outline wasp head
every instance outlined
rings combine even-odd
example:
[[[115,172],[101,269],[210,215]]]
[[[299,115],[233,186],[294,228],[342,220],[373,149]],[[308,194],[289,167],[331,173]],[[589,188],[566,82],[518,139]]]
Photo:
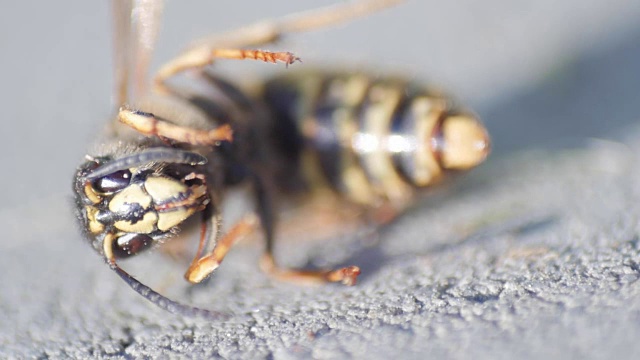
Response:
[[[170,148],[154,148],[116,158],[111,157],[89,158],[76,172],[74,187],[79,221],[88,238],[92,240],[93,246],[107,258],[118,257],[128,257],[149,248],[160,240],[171,235],[173,230],[193,214],[204,209],[210,201],[205,176],[198,168],[206,162],[206,158],[196,153]]]

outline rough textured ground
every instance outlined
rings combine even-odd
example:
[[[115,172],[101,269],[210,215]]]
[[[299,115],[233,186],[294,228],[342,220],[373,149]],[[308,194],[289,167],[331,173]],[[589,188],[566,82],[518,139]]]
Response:
[[[483,167],[425,200],[421,205],[377,234],[314,242],[281,242],[279,256],[290,265],[331,265],[352,263],[361,265],[364,273],[359,286],[305,288],[274,282],[256,271],[260,245],[248,242],[235,248],[210,283],[190,289],[180,280],[185,266],[155,253],[126,264],[128,269],[150,284],[181,301],[235,314],[230,320],[215,322],[174,316],[148,304],[119,280],[81,239],[74,226],[69,201],[70,177],[92,135],[109,112],[109,56],[106,5],[77,2],[43,4],[39,11],[16,8],[0,15],[3,82],[1,86],[4,113],[0,221],[4,234],[0,246],[0,358],[202,357],[295,359],[300,358],[425,358],[638,358],[640,354],[640,226],[640,164],[637,154],[640,147],[640,48],[638,44],[640,8],[630,2],[541,1],[535,5],[494,0],[479,5],[474,2],[417,2],[344,28],[292,39],[291,46],[299,53],[309,52],[304,66],[323,65],[330,59],[367,61],[401,67],[455,89],[485,117],[495,143],[494,157]],[[273,1],[267,6],[228,2],[195,4],[185,9],[172,1],[159,57],[166,59],[191,37],[263,17],[311,7],[310,2]],[[258,74],[263,66],[224,66],[232,74]]]

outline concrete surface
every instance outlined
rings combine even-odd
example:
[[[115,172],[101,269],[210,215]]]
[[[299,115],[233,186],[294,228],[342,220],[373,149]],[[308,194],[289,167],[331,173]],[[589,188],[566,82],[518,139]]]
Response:
[[[154,307],[132,291],[109,270],[80,237],[71,214],[70,178],[92,137],[109,113],[110,60],[106,3],[78,1],[7,5],[0,17],[3,125],[0,221],[0,357],[5,358],[207,358],[427,358],[607,358],[634,359],[640,357],[640,260],[639,219],[640,77],[640,4],[624,1],[513,2],[494,0],[480,3],[469,0],[452,3],[421,0],[338,29],[296,37],[282,46],[304,56],[306,67],[354,61],[404,69],[452,89],[481,113],[493,135],[495,150],[488,164],[426,199],[421,205],[378,233],[316,242],[280,242],[279,256],[286,264],[319,266],[351,263],[361,265],[364,273],[358,286],[305,288],[274,282],[256,271],[260,245],[246,242],[233,250],[211,282],[191,289],[180,280],[185,266],[156,253],[125,264],[128,270],[179,301],[234,314],[230,320],[215,322],[177,317]],[[312,7],[313,1],[274,1],[264,2],[202,1],[185,6],[171,1],[158,57],[165,60],[193,37],[258,19]],[[225,63],[219,69],[241,78],[283,69]]]

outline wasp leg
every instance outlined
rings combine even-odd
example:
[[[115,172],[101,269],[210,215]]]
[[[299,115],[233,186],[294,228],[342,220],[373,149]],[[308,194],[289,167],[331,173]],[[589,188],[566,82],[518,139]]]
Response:
[[[193,265],[199,259],[204,256],[205,253],[214,239],[218,239],[220,235],[221,217],[219,214],[213,215],[212,206],[207,206],[204,210],[200,212],[200,226],[198,247],[195,255],[192,255],[191,240],[189,237],[181,237],[165,243],[158,249],[176,261],[181,261],[192,257],[191,264]]]
[[[121,108],[118,115],[119,121],[129,126],[144,135],[151,136],[157,136],[163,140],[168,139],[184,143],[195,145],[215,145],[221,141],[232,141],[232,130],[229,124],[223,125],[211,130],[203,130],[182,126],[176,125],[167,121],[157,118],[152,114],[125,108]]]
[[[233,244],[240,240],[254,231],[257,225],[257,217],[250,215],[241,220],[237,223],[224,235],[218,240],[212,252],[205,256],[194,260],[185,274],[185,278],[192,283],[199,283],[208,277],[214,270],[218,268],[221,263]]]
[[[284,269],[276,265],[273,254],[266,252],[262,258],[260,264],[262,271],[279,280],[298,283],[319,284],[330,282],[340,282],[348,286],[356,285],[357,277],[361,272],[359,267],[355,266],[350,266],[336,270],[314,271],[310,271],[295,269]]]
[[[191,48],[202,47],[212,48],[221,46],[234,48],[253,47],[274,43],[289,34],[307,32],[329,27],[348,22],[395,5],[405,2],[407,0],[363,0],[336,4],[291,14],[275,19],[264,20],[229,31],[212,35],[202,39],[197,40],[192,43]]]
[[[252,59],[275,62],[272,58],[289,64],[296,59],[292,54],[284,52],[274,53],[256,50],[237,50],[242,48],[259,46],[275,42],[288,34],[311,31],[346,22],[403,2],[407,0],[364,0],[351,3],[333,5],[293,14],[277,19],[263,21],[220,34],[215,35],[195,42],[193,46],[163,66],[155,76],[155,89],[161,92],[165,90],[164,85],[165,80],[178,73],[190,69],[199,68],[211,64],[216,58],[237,59]]]
[[[157,91],[164,94],[168,91],[164,84],[166,79],[186,70],[200,68],[211,64],[217,59],[223,59],[242,60],[246,59],[259,60],[272,63],[283,62],[288,66],[296,61],[300,61],[300,59],[290,52],[273,52],[258,50],[252,50],[229,48],[220,48],[199,47],[189,50],[162,66],[155,76],[154,83]]]
[[[221,220],[220,216],[212,216],[211,212],[211,208],[209,205],[205,210],[201,212],[202,221],[201,222],[200,235],[200,239],[197,251],[191,263],[190,268],[195,266],[196,262],[203,257],[203,254],[211,238],[219,238],[219,233]],[[212,225],[216,228],[216,233],[214,236],[212,230],[207,224],[209,219],[212,219]]]
[[[274,222],[271,195],[263,181],[256,180],[256,188],[258,207],[258,214],[260,218],[265,235],[266,245],[265,252],[260,262],[260,266],[263,271],[271,276],[280,280],[299,283],[305,283],[318,284],[330,282],[340,282],[348,286],[355,285],[357,277],[360,273],[359,267],[355,266],[350,266],[334,270],[324,270],[312,271],[296,269],[288,269],[278,266],[273,255],[274,245]]]

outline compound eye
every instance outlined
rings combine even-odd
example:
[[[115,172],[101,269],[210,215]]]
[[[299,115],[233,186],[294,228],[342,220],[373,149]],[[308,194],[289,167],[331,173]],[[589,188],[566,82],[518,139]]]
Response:
[[[125,258],[136,254],[148,248],[153,244],[153,240],[150,236],[143,234],[139,234],[131,233],[119,237],[113,244],[113,252],[116,257],[121,258]]]
[[[124,169],[105,176],[98,179],[93,182],[93,187],[96,191],[100,193],[107,194],[115,192],[123,189],[129,185],[131,178],[131,171]]]

